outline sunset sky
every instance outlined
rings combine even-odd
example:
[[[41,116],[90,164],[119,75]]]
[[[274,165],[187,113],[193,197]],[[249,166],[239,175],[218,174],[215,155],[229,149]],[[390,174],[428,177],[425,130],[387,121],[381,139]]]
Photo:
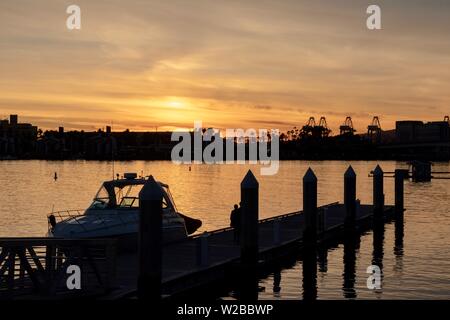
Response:
[[[0,5],[0,118],[6,117],[11,113],[18,113],[23,121],[31,122],[43,128],[65,127],[69,129],[93,130],[113,123],[114,130],[156,130],[193,127],[193,120],[202,120],[205,126],[220,128],[279,128],[283,131],[294,126],[302,126],[310,116],[325,116],[334,134],[347,115],[352,115],[356,129],[364,131],[374,115],[380,116],[383,128],[393,128],[396,119],[440,120],[450,112],[450,0],[373,0],[369,1],[273,0],[157,0],[70,0],[1,0]],[[372,32],[366,28],[366,9],[369,4],[379,4],[382,10],[382,30]],[[82,15],[82,30],[69,31],[66,27],[66,7],[71,4],[80,5]]]

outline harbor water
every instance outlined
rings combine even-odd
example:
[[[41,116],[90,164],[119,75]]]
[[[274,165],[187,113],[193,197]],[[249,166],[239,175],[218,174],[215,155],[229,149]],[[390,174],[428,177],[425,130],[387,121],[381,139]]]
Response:
[[[204,222],[200,232],[229,226],[229,216],[234,204],[239,202],[241,181],[248,169],[252,169],[260,183],[260,219],[300,210],[302,205],[301,179],[309,166],[314,170],[318,178],[318,200],[320,205],[343,200],[343,175],[348,165],[352,165],[357,175],[357,197],[364,203],[372,203],[372,179],[368,175],[378,162],[372,161],[281,161],[278,174],[271,176],[261,176],[258,165],[191,165],[175,165],[168,161],[99,162],[95,161],[0,161],[0,237],[44,236],[47,230],[47,214],[53,211],[87,208],[103,181],[112,179],[116,173],[136,172],[140,175],[153,175],[156,179],[168,184],[179,211]],[[371,232],[361,236],[359,245],[354,254],[354,279],[350,279],[353,287],[348,288],[348,274],[344,275],[344,250],[342,244],[327,250],[317,274],[317,299],[450,299],[450,289],[450,180],[433,180],[429,183],[413,183],[405,180],[405,217],[403,235],[397,234],[393,223],[385,226],[381,255],[383,269],[381,289],[371,290],[367,288],[367,269],[373,262],[374,255],[373,236]],[[297,262],[260,280],[259,299],[299,299],[303,298],[302,273],[302,261]],[[386,204],[393,204],[394,178],[385,178]],[[408,167],[405,162],[383,161],[379,165],[386,171]],[[449,163],[435,163],[432,171],[450,171]]]

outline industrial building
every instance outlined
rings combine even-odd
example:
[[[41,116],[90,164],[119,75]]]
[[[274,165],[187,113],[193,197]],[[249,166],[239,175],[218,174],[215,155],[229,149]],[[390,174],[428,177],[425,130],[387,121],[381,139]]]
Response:
[[[396,121],[396,138],[399,143],[417,143],[440,142],[446,142],[450,141],[450,127],[448,121],[437,121],[429,122],[425,123],[421,121]]]

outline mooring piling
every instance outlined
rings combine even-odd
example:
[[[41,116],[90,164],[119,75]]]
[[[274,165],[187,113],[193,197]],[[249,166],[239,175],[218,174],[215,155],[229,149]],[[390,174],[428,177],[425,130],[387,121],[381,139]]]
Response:
[[[241,183],[241,251],[241,258],[243,263],[252,265],[257,263],[258,259],[258,236],[259,202],[259,183],[250,169]]]
[[[317,178],[312,169],[309,167],[303,178],[303,203],[304,225],[303,238],[304,244],[302,252],[303,261],[302,265],[303,271],[303,296],[304,300],[315,300],[317,297],[317,249],[316,245],[317,237],[317,222],[318,218],[317,197]]]
[[[355,225],[356,211],[356,173],[350,165],[344,174],[344,203],[346,212],[346,216],[345,220],[346,226],[351,227]]]
[[[162,207],[163,195],[161,188],[151,175],[139,193],[139,231],[138,256],[139,258],[137,292],[139,299],[145,299],[151,301],[159,301],[161,298],[162,259],[162,217],[163,211]]]
[[[318,210],[317,215],[317,228],[318,236],[323,236],[324,233],[326,229],[326,219],[328,208],[324,207],[326,208],[321,208],[321,210]]]
[[[256,271],[259,253],[258,233],[259,221],[259,183],[250,169],[241,183],[241,228],[240,243],[241,249],[240,264],[240,299],[244,301],[256,301],[258,297],[258,280]]]
[[[375,221],[379,221],[383,219],[384,202],[384,198],[383,183],[384,175],[383,171],[379,165],[377,165],[373,172],[373,203],[374,219]]]
[[[378,164],[373,173],[373,197],[374,215],[373,238],[373,255],[372,264],[378,266],[382,271],[383,255],[384,228],[383,220],[384,204],[384,197],[383,184],[384,172]]]
[[[208,232],[204,232],[196,239],[197,259],[197,265],[204,267],[209,265],[209,249],[208,242],[209,234]]]
[[[404,209],[404,170],[399,169],[395,169],[395,212],[396,218],[401,218],[403,217]]]
[[[311,242],[315,242],[317,235],[317,178],[312,169],[310,167],[305,174],[303,178],[303,212],[305,221],[304,226],[304,231],[303,235],[304,241]]]

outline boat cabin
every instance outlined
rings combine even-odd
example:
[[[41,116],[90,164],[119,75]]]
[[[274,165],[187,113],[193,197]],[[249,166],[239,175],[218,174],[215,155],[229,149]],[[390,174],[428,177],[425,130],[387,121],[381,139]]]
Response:
[[[117,209],[139,209],[139,193],[147,180],[146,178],[137,178],[137,174],[124,174],[124,178],[115,180],[105,181],[100,188],[88,210]],[[176,211],[176,208],[173,199],[169,190],[168,185],[158,182],[163,192],[163,209],[169,208]]]

